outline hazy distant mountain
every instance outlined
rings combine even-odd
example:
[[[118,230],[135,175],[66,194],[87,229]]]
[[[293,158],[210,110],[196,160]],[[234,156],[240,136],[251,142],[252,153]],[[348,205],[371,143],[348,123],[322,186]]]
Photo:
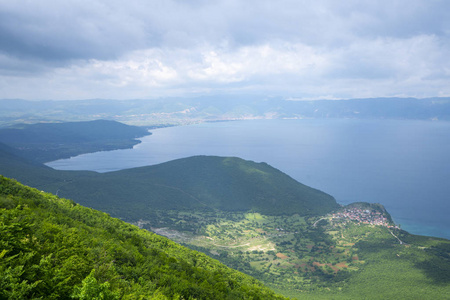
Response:
[[[244,119],[303,118],[361,118],[394,119],[443,120],[450,120],[450,98],[429,98],[425,99],[407,98],[380,98],[366,99],[298,101],[276,97],[242,96],[205,96],[196,98],[170,98],[146,100],[91,100],[69,101],[36,101],[14,100],[0,100],[0,125],[20,123],[34,123],[42,121],[84,121],[100,119],[114,120],[134,125],[150,126],[155,125],[180,124],[197,122]]]
[[[0,129],[0,142],[4,143],[14,148],[17,154],[39,162],[45,162],[91,152],[130,148],[141,142],[135,139],[150,134],[146,129],[134,126],[126,125],[118,122],[105,120],[97,120],[85,122],[49,123],[25,124],[18,124],[12,127]]]

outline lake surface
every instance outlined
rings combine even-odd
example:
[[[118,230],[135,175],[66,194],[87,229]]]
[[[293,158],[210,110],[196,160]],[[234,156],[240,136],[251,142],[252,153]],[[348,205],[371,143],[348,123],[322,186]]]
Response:
[[[64,170],[90,170],[105,172],[140,166],[156,164],[179,158],[196,155],[235,156],[259,162],[266,162],[286,173],[298,181],[333,195],[339,203],[344,204],[359,201],[374,202],[383,204],[402,228],[412,233],[450,238],[450,122],[378,120],[268,120],[209,123],[152,130],[152,135],[142,138],[142,143],[131,149],[87,154],[72,158],[48,163],[52,168]]]

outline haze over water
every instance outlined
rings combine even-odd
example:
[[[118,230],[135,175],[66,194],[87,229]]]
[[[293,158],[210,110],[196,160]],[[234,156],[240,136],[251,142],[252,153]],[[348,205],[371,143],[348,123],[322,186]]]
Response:
[[[89,170],[104,172],[134,167],[156,164],[179,158],[197,155],[235,156],[259,162],[266,162],[286,173],[300,182],[328,193],[335,197],[339,203],[344,204],[358,201],[375,202],[383,204],[402,228],[412,233],[450,238],[450,183],[450,122],[375,120],[344,120],[270,120],[209,123],[152,130],[153,135],[142,138],[142,143],[131,149],[87,154],[72,158],[53,162],[46,164],[56,169],[73,170]]]

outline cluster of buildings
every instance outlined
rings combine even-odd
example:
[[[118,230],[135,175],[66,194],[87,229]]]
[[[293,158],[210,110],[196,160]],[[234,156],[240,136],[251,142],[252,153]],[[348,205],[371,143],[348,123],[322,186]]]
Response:
[[[347,219],[354,220],[361,223],[365,224],[378,225],[388,227],[392,227],[388,220],[382,212],[378,211],[358,208],[353,207],[351,208],[346,208],[341,211],[332,214],[332,219]]]

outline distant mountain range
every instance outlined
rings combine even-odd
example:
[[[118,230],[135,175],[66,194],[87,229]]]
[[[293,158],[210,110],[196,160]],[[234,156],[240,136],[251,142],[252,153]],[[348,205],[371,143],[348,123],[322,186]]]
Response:
[[[30,101],[15,99],[8,99],[0,100],[0,126],[22,123],[84,121],[101,119],[114,120],[132,125],[147,126],[161,126],[210,121],[253,119],[306,118],[356,118],[389,119],[444,120],[450,120],[450,97],[441,97],[421,99],[413,98],[381,98],[338,100],[317,100],[301,101],[276,97],[242,96],[232,96],[207,96],[195,98],[169,98],[145,100],[90,100],[68,101]]]
[[[16,124],[10,127],[4,128],[0,128],[0,142],[4,143],[14,148],[17,155],[25,157],[37,162],[46,162],[92,152],[131,148],[140,142],[137,138],[151,134],[146,129],[139,127],[126,125],[118,122],[107,120],[93,120],[95,121],[79,122],[49,123],[25,124]]]

